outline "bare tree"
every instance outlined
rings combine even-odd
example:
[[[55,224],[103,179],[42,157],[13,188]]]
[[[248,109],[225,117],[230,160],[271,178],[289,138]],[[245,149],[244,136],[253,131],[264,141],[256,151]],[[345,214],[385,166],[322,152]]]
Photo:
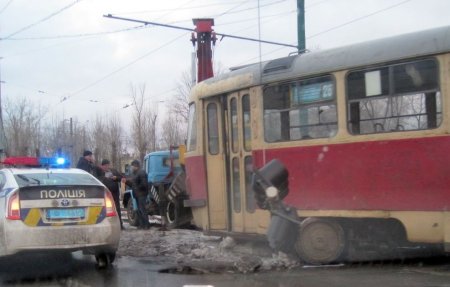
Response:
[[[41,147],[41,121],[47,111],[39,105],[35,105],[30,101],[25,98],[22,98],[11,102],[8,98],[5,102],[5,132],[7,136],[7,154],[12,155],[30,156],[38,154]]]
[[[186,131],[184,123],[179,120],[176,114],[170,114],[165,120],[162,126],[163,133],[162,134],[161,139],[165,148],[169,148],[171,146],[176,146],[183,143],[186,136]]]
[[[93,152],[95,156],[97,162],[103,159],[108,157],[108,145],[106,144],[108,141],[108,137],[106,131],[106,125],[105,121],[103,117],[97,115],[97,116],[92,123],[90,131],[90,137],[92,141]]]
[[[148,151],[153,151],[157,149],[157,123],[158,115],[157,111],[153,111],[151,106],[145,104],[145,99],[146,89],[145,85],[141,85],[137,90],[135,86],[131,85],[130,92],[134,109],[132,128],[132,135],[135,148],[139,158],[142,162]]]
[[[122,135],[123,131],[120,119],[117,115],[110,115],[109,119],[107,123],[107,132],[108,142],[110,145],[109,157],[111,161],[113,167],[120,170],[122,164],[121,157],[122,145],[123,147],[122,139]]]
[[[172,114],[174,114],[185,122],[189,121],[188,120],[189,110],[189,99],[191,91],[194,85],[190,72],[184,71],[178,84],[176,89],[177,91],[173,98],[169,103],[170,104],[169,108]]]
[[[187,126],[189,114],[189,109],[190,95],[193,87],[196,84],[192,74],[188,71],[184,71],[181,76],[176,88],[176,92],[173,97],[168,106],[171,116],[174,115],[172,118],[165,121],[178,121],[177,129],[181,136],[185,136],[187,130]],[[219,62],[214,65],[214,74],[217,76],[223,73],[223,66]],[[165,123],[166,126],[171,124]],[[167,131],[165,127],[163,131]],[[172,133],[175,131],[171,131]]]

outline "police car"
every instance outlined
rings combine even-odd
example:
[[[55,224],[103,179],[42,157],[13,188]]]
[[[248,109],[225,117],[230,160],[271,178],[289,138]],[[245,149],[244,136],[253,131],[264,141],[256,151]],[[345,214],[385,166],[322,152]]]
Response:
[[[64,159],[21,157],[23,158],[7,158],[2,162],[6,168],[0,169],[0,256],[10,255],[25,252],[44,251],[66,251],[70,252],[81,250],[85,254],[95,255],[99,267],[105,267],[114,261],[116,251],[118,247],[120,235],[120,224],[112,196],[108,189],[92,175],[80,169],[61,168],[67,166]]]

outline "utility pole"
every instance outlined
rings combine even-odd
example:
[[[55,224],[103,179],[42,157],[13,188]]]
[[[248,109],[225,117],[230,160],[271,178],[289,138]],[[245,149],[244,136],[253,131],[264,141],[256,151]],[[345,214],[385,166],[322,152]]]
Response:
[[[73,127],[73,120],[71,116],[70,118],[70,163],[72,166],[74,159],[74,144]]]
[[[2,99],[2,91],[1,87],[4,82],[1,79],[1,64],[0,67],[0,159],[4,159],[2,158],[6,157],[6,153],[7,143],[6,138],[3,121]],[[0,56],[0,64],[2,59]]]
[[[298,25],[298,52],[301,53],[306,49],[305,30],[305,1],[303,0],[297,0],[297,13],[298,19],[297,17]]]
[[[196,83],[197,78],[196,75],[197,71],[196,64],[196,54],[194,51],[191,55],[191,83],[190,83],[193,87]]]

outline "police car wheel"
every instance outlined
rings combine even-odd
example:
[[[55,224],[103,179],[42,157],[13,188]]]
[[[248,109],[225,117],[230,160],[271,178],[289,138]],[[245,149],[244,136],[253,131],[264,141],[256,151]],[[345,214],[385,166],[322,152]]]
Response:
[[[110,253],[102,253],[95,256],[97,263],[97,268],[99,269],[103,269],[107,268],[114,262],[116,255],[115,251]]]
[[[113,263],[114,262],[116,257],[116,253],[114,252],[110,253],[107,254],[107,255],[109,259],[109,263]]]
[[[128,201],[127,206],[127,215],[128,221],[131,226],[137,226],[138,224],[138,220],[136,212],[133,207],[132,199],[131,197]]]
[[[95,256],[97,264],[96,267],[99,269],[103,269],[107,268],[110,264],[110,258],[107,253],[103,253]]]

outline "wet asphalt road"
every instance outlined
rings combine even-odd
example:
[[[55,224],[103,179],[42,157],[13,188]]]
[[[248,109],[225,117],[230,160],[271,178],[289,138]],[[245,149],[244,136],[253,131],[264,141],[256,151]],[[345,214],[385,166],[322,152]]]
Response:
[[[419,286],[428,287],[450,287],[450,264],[448,260],[436,262],[424,262],[416,261],[405,263],[386,263],[322,267],[300,267],[294,270],[265,272],[249,274],[239,274],[231,273],[225,268],[209,269],[209,272],[221,271],[220,273],[198,274],[206,270],[211,264],[184,269],[152,258],[119,257],[110,269],[97,271],[94,258],[90,256],[84,256],[78,252],[72,255],[31,255],[0,259],[0,286],[7,286],[110,286],[206,286],[231,286],[235,287],[248,286],[299,286],[319,287],[330,286],[362,286],[367,287],[390,286],[394,287],[398,286],[411,287]],[[189,273],[197,274],[181,274],[165,273],[176,269]]]

